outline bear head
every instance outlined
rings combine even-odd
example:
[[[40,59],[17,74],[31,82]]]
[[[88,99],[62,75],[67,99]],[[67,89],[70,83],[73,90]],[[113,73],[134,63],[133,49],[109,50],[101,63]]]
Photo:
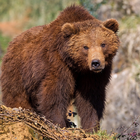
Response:
[[[120,44],[119,39],[116,33],[117,33],[118,29],[118,22],[114,19],[110,19],[104,22],[93,20],[88,20],[81,22],[70,23],[66,23],[62,26],[61,31],[63,39],[64,45],[61,46],[60,53],[63,59],[67,64],[69,67],[74,68],[81,71],[85,70],[89,70],[97,73],[102,71],[107,65],[111,64],[112,60],[116,53]]]

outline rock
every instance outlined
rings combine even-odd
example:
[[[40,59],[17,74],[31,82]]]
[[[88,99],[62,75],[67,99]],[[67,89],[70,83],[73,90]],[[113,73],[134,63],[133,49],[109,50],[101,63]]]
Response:
[[[129,0],[131,7],[132,5],[132,10],[133,10],[135,14],[140,16],[140,1],[138,0],[132,0],[134,1],[130,0]]]
[[[112,75],[112,79],[107,91],[107,101],[105,113],[104,118],[102,121],[102,122],[101,126],[103,130],[107,130],[109,133],[112,129],[113,131],[114,132],[121,132],[125,129],[129,128],[129,127],[135,120],[139,115],[140,113],[139,109],[140,105],[140,88],[139,83],[137,83],[134,77],[134,68],[132,67],[130,68],[125,69],[119,73],[115,74]],[[133,130],[138,130],[140,129],[139,125],[138,127],[135,127],[133,124],[132,126],[129,130],[135,129]],[[138,124],[140,121],[138,118],[137,120]]]

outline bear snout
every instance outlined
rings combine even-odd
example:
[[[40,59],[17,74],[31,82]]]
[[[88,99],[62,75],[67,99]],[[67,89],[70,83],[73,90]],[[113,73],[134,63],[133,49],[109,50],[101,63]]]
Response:
[[[90,51],[88,53],[88,64],[90,71],[97,72],[101,72],[105,67],[105,58],[102,48],[97,46],[92,46],[94,47],[91,47]]]
[[[100,65],[100,60],[96,59],[94,59],[93,61],[92,59],[91,66],[91,67],[95,67],[93,68],[98,69]]]
[[[90,70],[97,73],[102,71],[104,68],[105,67],[103,63],[98,59],[94,59],[91,61]]]

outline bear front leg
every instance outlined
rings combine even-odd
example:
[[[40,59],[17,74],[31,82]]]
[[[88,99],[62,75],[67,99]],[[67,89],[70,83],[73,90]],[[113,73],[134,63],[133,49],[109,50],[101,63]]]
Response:
[[[97,108],[95,109],[93,105],[90,100],[86,99],[86,97],[83,97],[78,91],[76,94],[75,103],[76,109],[77,107],[78,115],[79,115],[81,119],[81,123],[82,129],[83,129],[87,132],[89,132],[93,133],[94,131],[96,132],[98,131],[100,127],[99,122],[100,119],[98,115]]]
[[[63,71],[63,77],[60,72],[59,77],[56,75],[49,73],[49,75],[45,77],[44,81],[42,81],[37,95],[38,103],[37,111],[44,115],[46,118],[47,119],[51,121],[55,124],[61,125],[59,126],[62,127],[67,127],[67,119],[66,117],[67,109],[70,103],[70,99],[72,92],[73,94],[74,86],[73,79],[68,75],[68,71],[66,71],[67,73],[66,75]],[[68,76],[70,77],[65,77]]]

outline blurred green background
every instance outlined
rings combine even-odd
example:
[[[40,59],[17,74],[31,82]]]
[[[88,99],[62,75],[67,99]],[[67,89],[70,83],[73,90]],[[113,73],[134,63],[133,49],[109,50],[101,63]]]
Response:
[[[139,0],[134,0],[133,2],[129,0],[115,0],[117,1],[109,0],[52,0],[0,0],[0,62],[2,57],[5,52],[9,42],[12,38],[16,36],[22,32],[34,26],[43,25],[43,24],[47,24],[54,20],[64,8],[73,4],[84,6],[92,15],[101,20],[105,20],[108,18],[115,18],[119,21],[120,25],[120,30],[119,32],[126,29],[136,28],[140,21],[140,11],[138,5],[140,3]]]
[[[0,0],[0,58],[2,58],[2,57],[5,52],[9,42],[11,39],[23,31],[28,29],[34,26],[36,26],[50,23],[52,21],[57,17],[62,10],[68,6],[73,5],[71,4],[81,5],[85,6],[90,12],[92,14],[95,16],[97,16],[95,11],[97,10],[104,1],[99,2],[94,4],[91,0],[45,0]]]
[[[64,8],[73,4],[84,6],[92,15],[101,20],[105,20],[110,18],[114,18],[118,20],[120,27],[118,33],[121,41],[121,45],[117,55],[114,59],[114,63],[113,68],[111,85],[108,90],[107,98],[107,102],[104,120],[102,122],[102,128],[109,131],[117,128],[123,125],[127,127],[130,125],[135,116],[139,116],[140,114],[139,108],[140,104],[140,0],[93,0],[0,0],[0,64],[2,58],[6,51],[9,42],[15,37],[22,32],[34,26],[42,25],[47,24],[54,20]]]

